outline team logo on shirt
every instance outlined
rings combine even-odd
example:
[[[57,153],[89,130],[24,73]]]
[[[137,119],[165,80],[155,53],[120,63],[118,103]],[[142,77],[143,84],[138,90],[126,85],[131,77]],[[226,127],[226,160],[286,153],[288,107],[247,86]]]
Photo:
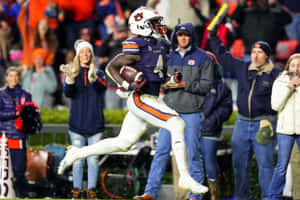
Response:
[[[141,21],[144,17],[143,18],[143,13],[137,13],[134,17],[135,21]]]
[[[191,59],[189,60],[188,61],[188,65],[195,65],[195,60]]]

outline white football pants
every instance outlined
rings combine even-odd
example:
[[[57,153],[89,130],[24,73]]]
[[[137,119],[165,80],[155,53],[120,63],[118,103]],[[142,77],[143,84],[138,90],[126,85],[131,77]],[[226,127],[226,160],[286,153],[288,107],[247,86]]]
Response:
[[[129,110],[123,122],[120,133],[117,137],[104,139],[92,145],[83,147],[78,150],[78,159],[94,155],[100,155],[107,154],[118,151],[128,151],[133,144],[135,144],[146,130],[148,124],[150,124],[157,127],[166,129],[170,131],[172,140],[172,147],[178,167],[180,175],[185,176],[189,176],[186,154],[186,149],[184,139],[184,135],[185,123],[179,116],[177,112],[170,108],[161,100],[155,96],[144,94],[139,94],[138,92],[134,92],[128,97],[127,104]]]

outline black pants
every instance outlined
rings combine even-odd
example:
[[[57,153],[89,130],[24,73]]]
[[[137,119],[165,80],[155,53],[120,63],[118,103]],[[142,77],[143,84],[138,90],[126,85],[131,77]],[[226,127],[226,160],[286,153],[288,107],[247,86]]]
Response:
[[[12,161],[13,171],[15,179],[14,187],[15,187],[16,196],[20,198],[22,198],[26,196],[27,194],[27,182],[25,178],[25,175],[27,163],[26,148],[22,148],[24,149],[10,149],[11,161]],[[26,147],[24,143],[26,142],[23,142],[23,147]]]

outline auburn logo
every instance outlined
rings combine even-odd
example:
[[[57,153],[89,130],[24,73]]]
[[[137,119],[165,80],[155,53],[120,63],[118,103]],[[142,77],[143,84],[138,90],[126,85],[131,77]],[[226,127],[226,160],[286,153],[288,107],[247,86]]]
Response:
[[[135,20],[135,21],[139,21],[143,19],[143,13],[139,13],[134,16]]]

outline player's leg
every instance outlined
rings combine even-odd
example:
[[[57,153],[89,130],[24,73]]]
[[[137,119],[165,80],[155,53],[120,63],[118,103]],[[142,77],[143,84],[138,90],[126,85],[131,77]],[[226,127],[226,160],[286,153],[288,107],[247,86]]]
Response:
[[[179,183],[179,187],[193,192],[194,193],[204,193],[208,191],[208,188],[200,184],[191,178],[188,170],[188,166],[186,156],[186,148],[184,140],[184,136],[185,124],[183,120],[179,117],[178,113],[169,107],[162,101],[157,98],[157,97],[149,95],[134,93],[129,97],[128,102],[128,108],[135,114],[149,123],[155,126],[169,130],[171,134],[172,145],[172,149],[174,153],[180,175]]]
[[[77,148],[72,146],[67,152],[66,156],[64,158],[61,162],[58,169],[58,174],[62,174],[68,166],[69,167],[75,160],[79,159],[94,155],[100,155],[107,154],[118,151],[128,151],[133,144],[137,142],[140,137],[146,129],[146,122],[142,119],[136,116],[136,115],[129,111],[124,119],[120,133],[117,137],[104,139],[92,145],[86,146],[82,148]]]

